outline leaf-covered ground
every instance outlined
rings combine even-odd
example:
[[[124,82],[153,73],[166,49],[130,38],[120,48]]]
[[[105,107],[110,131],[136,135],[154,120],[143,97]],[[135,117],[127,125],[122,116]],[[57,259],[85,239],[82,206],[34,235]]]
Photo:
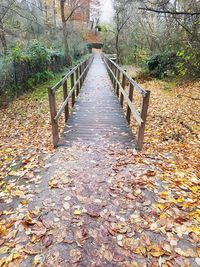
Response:
[[[15,175],[22,176],[28,172],[29,173],[42,162],[41,160],[47,152],[52,152],[53,148],[51,142],[51,129],[49,113],[49,108],[47,90],[48,86],[54,85],[61,77],[61,75],[57,75],[54,79],[40,86],[33,92],[23,96],[17,99],[13,102],[5,109],[0,109],[0,165],[1,169],[0,178]],[[60,102],[61,98],[60,94],[58,92],[58,103]]]
[[[6,109],[0,111],[1,171],[0,212],[0,266],[73,266],[142,266],[200,266],[200,251],[198,247],[200,234],[199,229],[200,210],[199,205],[199,97],[199,83],[188,84],[182,87],[168,88],[165,83],[156,81],[144,82],[144,88],[151,88],[151,101],[148,120],[144,152],[139,153],[134,150],[123,149],[115,145],[107,144],[96,146],[77,143],[71,147],[59,149],[50,161],[44,161],[54,152],[51,145],[51,130],[49,122],[48,103],[44,88],[39,88],[36,92],[15,101]]]

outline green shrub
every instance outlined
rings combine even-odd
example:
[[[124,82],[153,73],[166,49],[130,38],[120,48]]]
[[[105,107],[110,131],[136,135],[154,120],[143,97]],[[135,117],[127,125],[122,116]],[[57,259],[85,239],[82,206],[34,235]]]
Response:
[[[46,71],[42,72],[39,72],[35,73],[32,77],[28,79],[27,84],[28,87],[31,88],[39,83],[40,83],[50,80],[48,79],[52,79],[54,78],[54,74],[50,71]]]
[[[11,98],[17,97],[25,92],[29,89],[34,87],[37,84],[48,80],[49,79],[54,77],[53,73],[59,72],[65,65],[64,55],[62,51],[52,50],[54,49],[49,49],[42,44],[37,41],[33,41],[28,45],[24,47],[18,42],[11,50],[10,54],[3,59],[0,63],[0,78],[1,82],[0,87],[0,97]]]
[[[178,61],[178,57],[176,56],[176,52],[172,51],[173,52],[169,51],[171,52],[166,52],[152,56],[147,62],[147,63],[150,73],[152,76],[160,79],[168,77],[173,76],[178,73],[177,72],[176,65]]]
[[[128,50],[130,49],[124,50],[127,51],[123,53],[122,60],[124,64],[132,64],[134,63],[140,66],[144,66],[144,65],[147,60],[149,55],[148,51],[142,48],[136,47],[132,48],[134,49]]]
[[[187,47],[185,48],[180,49],[177,51],[169,51],[159,54],[152,56],[147,62],[148,67],[151,75],[154,77],[162,79],[162,78],[173,77],[178,76],[182,78],[196,78],[200,76],[200,50],[197,48]]]
[[[178,61],[176,65],[177,70],[179,75],[183,77],[193,78],[200,77],[200,49],[196,49],[192,47],[185,47],[187,48],[182,49],[177,52]]]

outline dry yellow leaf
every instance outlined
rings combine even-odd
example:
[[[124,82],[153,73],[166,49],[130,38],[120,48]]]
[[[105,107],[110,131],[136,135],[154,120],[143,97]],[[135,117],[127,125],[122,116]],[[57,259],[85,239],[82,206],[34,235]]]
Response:
[[[23,199],[25,200],[22,200],[19,202],[23,205],[27,205],[29,202],[30,201]]]
[[[165,209],[165,205],[161,204],[162,203],[157,203],[156,206],[158,208],[162,211]]]
[[[176,248],[174,249],[176,253],[182,256],[187,257],[196,257],[197,256],[195,251],[189,248],[185,250],[184,250],[180,248]]]
[[[137,267],[138,265],[136,261],[133,261],[132,264],[133,267]]]
[[[10,247],[4,246],[0,248],[0,254],[4,254],[8,252],[9,248]]]
[[[195,250],[197,250],[198,257],[200,257],[200,247],[199,247]]]
[[[74,215],[82,215],[82,212],[80,208],[78,208],[74,210]]]
[[[148,249],[149,253],[154,257],[159,257],[163,255],[165,254],[163,253],[165,253],[163,249],[157,245],[152,245],[154,246],[150,246]]]
[[[7,230],[5,226],[4,225],[0,225],[0,236],[5,236],[7,234]]]

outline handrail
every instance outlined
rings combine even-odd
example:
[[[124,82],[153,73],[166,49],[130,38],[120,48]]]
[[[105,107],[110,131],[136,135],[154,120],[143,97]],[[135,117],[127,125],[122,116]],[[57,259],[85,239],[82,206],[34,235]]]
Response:
[[[127,72],[118,65],[112,60],[108,57],[105,55],[104,56],[105,58],[111,62],[112,62],[112,64],[116,66],[118,69],[119,70],[124,74],[130,83],[132,83],[136,90],[140,93],[145,96],[147,93],[147,91],[145,90],[137,84],[135,80],[134,80],[129,76],[128,76]]]
[[[119,98],[120,96],[120,103],[123,109],[124,101],[124,99],[127,104],[127,106],[126,117],[129,124],[130,124],[131,120],[131,114],[133,114],[133,116],[137,122],[138,126],[136,141],[137,139],[137,147],[140,151],[143,148],[144,136],[145,127],[150,96],[150,92],[149,90],[145,90],[138,85],[136,81],[131,78],[124,70],[105,54],[102,54],[103,58],[105,64],[112,83],[113,83],[114,90],[116,93]],[[133,97],[134,89],[139,93],[142,98],[140,110],[140,112],[138,111],[132,101],[133,101]],[[128,96],[125,90],[127,81],[128,82],[129,90]]]
[[[65,75],[55,86],[51,88],[54,92],[63,85],[63,83],[69,78],[67,77],[71,77],[69,76],[74,73],[78,67],[80,67],[83,62],[80,63],[75,67],[71,70],[70,71],[70,72]]]
[[[62,113],[65,112],[65,122],[67,122],[69,115],[69,101],[72,96],[72,107],[74,106],[75,102],[75,98],[78,96],[80,88],[81,88],[86,76],[90,66],[93,60],[94,56],[92,55],[91,57],[82,62],[76,66],[65,75],[55,86],[51,87],[48,88],[49,103],[50,109],[51,121],[52,129],[53,143],[54,147],[57,147],[59,139],[59,134],[58,121]],[[62,85],[63,87],[63,93],[64,101],[57,113],[56,101],[55,96],[56,92]],[[68,80],[70,78],[70,90],[68,93]]]
[[[109,66],[107,66],[113,76],[113,77],[118,85],[119,87],[120,92],[122,93],[126,101],[128,102],[129,106],[130,107],[132,112],[134,113],[135,117],[135,118],[140,126],[141,126],[141,125],[143,122],[142,118],[141,118],[139,113],[136,109],[136,108],[133,103],[132,103],[128,97],[128,96],[124,90],[120,83],[114,75],[114,74]]]
[[[70,97],[71,97],[73,93],[76,88],[76,87],[78,84],[80,80],[86,72],[88,69],[90,65],[87,65],[87,66],[83,72],[80,76],[79,78],[74,85],[70,91],[67,98],[66,99],[63,103],[61,107],[57,113],[56,117],[54,118],[56,122],[58,120],[64,110],[65,107],[68,102]],[[78,68],[73,69],[75,70]]]

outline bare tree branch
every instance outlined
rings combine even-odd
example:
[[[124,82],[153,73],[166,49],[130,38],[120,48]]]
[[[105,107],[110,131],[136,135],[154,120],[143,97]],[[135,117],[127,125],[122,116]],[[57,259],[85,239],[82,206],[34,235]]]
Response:
[[[143,10],[156,13],[163,14],[179,15],[197,16],[199,16],[200,14],[200,12],[180,12],[176,11],[164,10],[160,10],[147,7],[140,7],[137,9],[142,10]]]

